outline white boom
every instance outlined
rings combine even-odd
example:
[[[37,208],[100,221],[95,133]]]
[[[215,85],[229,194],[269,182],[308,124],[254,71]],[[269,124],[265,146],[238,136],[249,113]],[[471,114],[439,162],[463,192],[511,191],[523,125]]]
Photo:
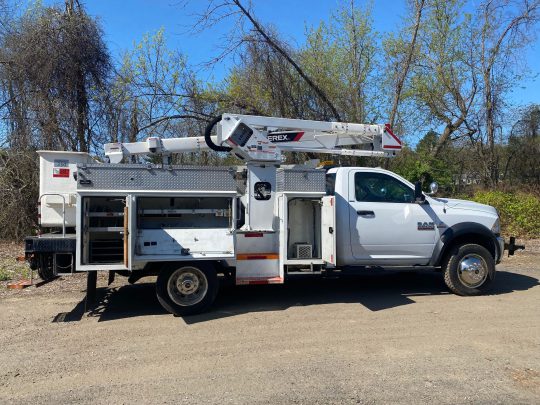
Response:
[[[392,132],[388,124],[363,124],[319,121],[232,114],[223,114],[220,119],[214,121],[208,128],[205,137],[168,138],[150,137],[146,141],[129,143],[110,143],[105,145],[105,155],[109,157],[111,163],[119,163],[125,158],[135,155],[161,155],[165,160],[170,154],[202,151],[211,149],[230,152],[246,161],[264,161],[281,162],[283,151],[326,153],[324,154],[359,156],[378,156],[391,157],[401,149],[401,141]],[[217,125],[217,136],[209,136],[213,125]],[[344,149],[343,146],[362,146],[368,149]]]

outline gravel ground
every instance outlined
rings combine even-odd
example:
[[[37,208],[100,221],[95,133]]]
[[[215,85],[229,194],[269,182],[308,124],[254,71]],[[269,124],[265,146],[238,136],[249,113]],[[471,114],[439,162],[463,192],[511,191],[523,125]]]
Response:
[[[99,304],[90,314],[83,314],[84,277],[78,275],[21,291],[9,291],[0,286],[0,403],[274,403],[481,403],[540,403],[540,254],[534,247],[504,260],[500,266],[492,295],[465,298],[448,294],[440,274],[428,272],[375,274],[340,280],[298,280],[279,286],[223,287],[212,312],[188,318],[176,318],[164,312],[157,302],[152,284],[144,281],[130,287],[121,277],[107,290],[105,276],[99,279]]]

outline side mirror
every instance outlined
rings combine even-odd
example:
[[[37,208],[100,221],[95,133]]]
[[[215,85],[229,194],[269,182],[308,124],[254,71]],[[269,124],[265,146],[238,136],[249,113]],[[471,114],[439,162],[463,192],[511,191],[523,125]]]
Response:
[[[432,182],[430,185],[430,191],[429,195],[433,195],[437,193],[438,189],[438,183],[436,182]]]
[[[414,193],[415,198],[415,202],[420,203],[424,201],[425,201],[425,197],[422,191],[422,187],[420,182],[416,182],[415,185],[415,195]]]

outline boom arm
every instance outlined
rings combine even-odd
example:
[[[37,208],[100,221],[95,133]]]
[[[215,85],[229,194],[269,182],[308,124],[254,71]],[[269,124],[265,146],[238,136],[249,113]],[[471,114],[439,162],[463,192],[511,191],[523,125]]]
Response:
[[[282,152],[287,151],[325,153],[336,155],[367,156],[394,156],[401,148],[401,141],[392,132],[388,125],[374,124],[362,124],[318,121],[231,114],[223,114],[220,121],[214,122],[217,126],[217,137],[211,137],[211,143],[230,148],[230,152],[246,161],[268,161],[281,162]],[[105,145],[105,153],[112,163],[120,163],[122,159],[134,155],[147,155],[158,154],[166,157],[174,153],[193,152],[210,149],[203,137],[165,138],[152,137],[143,142],[125,143],[110,143]],[[343,146],[361,145],[365,149],[344,149]]]

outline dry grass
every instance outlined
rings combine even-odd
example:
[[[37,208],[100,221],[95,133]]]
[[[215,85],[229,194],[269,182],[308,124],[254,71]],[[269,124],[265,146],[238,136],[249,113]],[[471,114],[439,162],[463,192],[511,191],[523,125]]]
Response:
[[[24,255],[24,245],[21,243],[0,241],[0,281],[4,282],[12,280],[17,280],[29,277],[30,271],[28,264],[25,262],[18,262],[17,257]]]

